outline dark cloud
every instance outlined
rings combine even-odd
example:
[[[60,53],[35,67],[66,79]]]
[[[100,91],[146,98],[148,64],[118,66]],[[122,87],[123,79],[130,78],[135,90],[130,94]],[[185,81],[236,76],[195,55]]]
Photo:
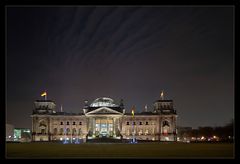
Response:
[[[33,101],[40,98],[40,93],[47,88],[50,98],[56,101],[58,108],[62,103],[66,111],[79,112],[85,99],[93,100],[98,97],[105,96],[113,98],[118,102],[122,97],[128,111],[134,103],[139,111],[143,110],[145,103],[150,107],[155,100],[159,98],[162,88],[166,93],[166,97],[174,100],[179,116],[179,125],[196,127],[206,125],[223,125],[233,117],[233,8],[229,7],[61,7],[7,7],[7,121],[22,127],[31,127],[30,115],[33,108]]]

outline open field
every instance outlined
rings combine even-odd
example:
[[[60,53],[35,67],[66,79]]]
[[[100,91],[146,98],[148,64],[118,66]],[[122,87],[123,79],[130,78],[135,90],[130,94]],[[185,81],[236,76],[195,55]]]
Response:
[[[234,158],[234,144],[226,143],[140,143],[136,144],[108,143],[95,143],[73,144],[46,143],[45,143],[6,143],[6,158]]]

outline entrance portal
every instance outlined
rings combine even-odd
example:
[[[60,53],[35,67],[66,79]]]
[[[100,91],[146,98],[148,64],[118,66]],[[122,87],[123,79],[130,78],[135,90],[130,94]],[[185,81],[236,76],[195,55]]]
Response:
[[[113,133],[113,121],[112,119],[100,118],[101,119],[96,119],[95,130],[96,136],[101,137],[112,137]]]

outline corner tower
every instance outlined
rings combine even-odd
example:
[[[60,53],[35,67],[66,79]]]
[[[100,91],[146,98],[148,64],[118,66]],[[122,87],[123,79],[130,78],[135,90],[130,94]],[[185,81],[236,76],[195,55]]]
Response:
[[[159,136],[160,141],[177,141],[177,114],[175,108],[174,110],[173,101],[174,100],[164,99],[163,95],[163,91],[161,94],[160,100],[156,100],[154,103],[154,113],[155,113],[159,115],[159,122],[160,138]]]

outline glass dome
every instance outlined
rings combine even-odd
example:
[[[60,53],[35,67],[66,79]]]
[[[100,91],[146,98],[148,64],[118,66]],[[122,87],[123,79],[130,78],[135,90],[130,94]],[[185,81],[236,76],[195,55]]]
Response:
[[[116,107],[119,105],[114,104],[114,102],[111,98],[101,97],[102,98],[98,98],[91,103],[90,106],[91,107]]]

